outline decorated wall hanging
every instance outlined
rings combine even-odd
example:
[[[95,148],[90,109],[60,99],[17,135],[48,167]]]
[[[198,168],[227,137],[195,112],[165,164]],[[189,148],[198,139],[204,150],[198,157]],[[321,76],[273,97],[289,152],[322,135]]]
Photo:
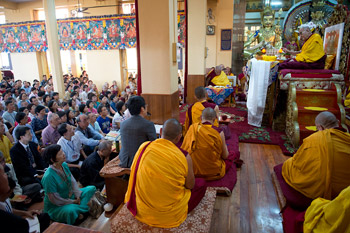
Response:
[[[102,50],[117,49],[136,48],[136,21],[135,14],[129,15],[121,15],[99,16],[79,18],[74,18],[57,20],[58,34],[60,46],[60,50]],[[33,21],[31,22],[24,22],[0,25],[0,52],[17,52],[21,53],[26,52],[47,51],[48,47],[47,42],[45,21]],[[178,18],[178,25],[179,41],[184,47],[185,39],[185,14],[179,11]]]

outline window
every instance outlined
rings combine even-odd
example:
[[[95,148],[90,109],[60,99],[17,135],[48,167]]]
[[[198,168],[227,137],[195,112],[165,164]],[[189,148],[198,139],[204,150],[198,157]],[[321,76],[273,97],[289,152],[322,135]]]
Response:
[[[0,24],[5,24],[6,22],[5,14],[3,13],[4,12],[0,13]]]
[[[122,14],[128,14],[135,13],[135,4],[125,3],[126,4],[122,4]]]
[[[56,18],[59,19],[69,18],[69,12],[67,8],[58,8],[60,9],[56,9]],[[44,10],[38,10],[38,20],[45,20],[45,14]]]
[[[0,59],[1,69],[4,70],[12,70],[12,65],[11,60],[10,53],[2,52],[4,53],[0,53]]]

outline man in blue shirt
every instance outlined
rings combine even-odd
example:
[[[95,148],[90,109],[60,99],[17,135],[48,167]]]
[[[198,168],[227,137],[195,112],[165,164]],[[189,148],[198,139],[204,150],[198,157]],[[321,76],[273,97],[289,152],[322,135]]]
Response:
[[[101,129],[103,133],[108,134],[110,130],[110,124],[111,122],[109,118],[108,117],[108,112],[107,108],[103,105],[100,105],[98,108],[98,113],[101,115],[97,118],[97,122],[98,122]]]

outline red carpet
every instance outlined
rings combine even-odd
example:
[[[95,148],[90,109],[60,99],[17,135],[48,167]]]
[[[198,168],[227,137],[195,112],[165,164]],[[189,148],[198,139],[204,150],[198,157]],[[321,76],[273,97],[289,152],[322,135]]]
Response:
[[[252,143],[267,144],[279,145],[284,155],[292,156],[296,151],[296,150],[288,140],[286,135],[283,133],[274,131],[270,128],[262,126],[260,128],[252,126],[247,123],[247,111],[245,107],[241,106],[236,106],[235,108],[225,107],[220,107],[220,110],[227,114],[231,116],[231,124],[229,124],[230,130],[231,128],[231,133],[235,133],[238,137],[240,142]],[[186,112],[189,106],[186,104],[180,107],[180,122],[183,123],[185,122]]]

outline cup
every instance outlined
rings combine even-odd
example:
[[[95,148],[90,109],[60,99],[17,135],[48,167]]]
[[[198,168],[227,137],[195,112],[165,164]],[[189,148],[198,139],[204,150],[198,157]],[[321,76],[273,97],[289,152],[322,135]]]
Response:
[[[223,121],[226,121],[228,117],[226,116],[228,115],[223,115],[221,116]]]

